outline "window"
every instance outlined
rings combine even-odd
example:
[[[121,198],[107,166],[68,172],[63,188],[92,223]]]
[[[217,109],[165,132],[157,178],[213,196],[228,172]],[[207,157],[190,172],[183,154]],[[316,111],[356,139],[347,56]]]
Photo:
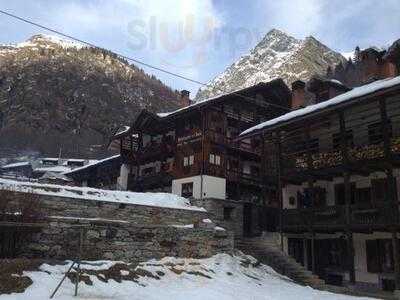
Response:
[[[221,159],[220,155],[218,155],[210,153],[209,157],[209,161],[212,165],[213,164],[220,166],[221,164]]]
[[[193,197],[193,182],[188,182],[190,183],[183,183],[182,185],[182,189],[181,196],[187,198]]]
[[[366,243],[367,265],[368,272],[373,273],[388,272],[392,272],[394,268],[393,255],[393,251],[392,244],[390,239],[379,239],[377,240],[367,240]]]
[[[345,187],[343,183],[339,184],[336,184],[334,188],[335,190],[335,204],[338,205],[344,205],[346,204],[345,200]],[[356,186],[354,182],[352,183],[350,183],[351,197],[350,195],[351,200],[351,204],[353,204],[355,203],[356,193]]]
[[[258,166],[250,166],[250,173],[255,176],[259,176],[260,174],[260,170]]]
[[[220,156],[219,155],[215,155],[215,163],[216,165],[220,165],[221,164],[220,160]]]
[[[298,207],[301,208],[305,208],[312,207],[313,204],[316,207],[321,207],[326,206],[326,191],[324,188],[318,187],[313,187],[312,191],[308,188],[304,188],[304,193],[298,192],[297,193],[297,199]]]
[[[183,162],[184,167],[190,166],[194,164],[194,155],[189,155],[191,156],[185,156]]]
[[[146,176],[151,175],[155,173],[155,168],[153,167],[146,167],[148,168],[144,168],[142,171],[142,176]]]
[[[340,133],[336,133],[332,135],[333,141],[333,149],[338,150],[340,150],[341,146],[341,137]],[[352,130],[347,130],[346,133],[346,138],[347,146],[349,147],[353,147],[354,145],[353,134]]]
[[[232,216],[234,208],[235,207],[224,207],[223,210],[223,219],[226,220],[232,220]]]
[[[387,199],[386,195],[388,194],[387,192],[389,188],[390,188],[389,183],[387,178],[383,178],[379,179],[373,179],[371,180],[372,190],[372,198],[374,202],[381,202],[386,200]],[[395,181],[393,185],[393,186],[395,190],[394,192],[396,195],[396,184]],[[393,178],[394,182],[395,180],[397,179]]]

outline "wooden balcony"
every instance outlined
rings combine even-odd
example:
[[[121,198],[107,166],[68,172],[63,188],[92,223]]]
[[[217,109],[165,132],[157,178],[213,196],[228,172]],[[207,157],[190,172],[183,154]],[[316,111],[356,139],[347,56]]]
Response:
[[[128,179],[128,190],[135,191],[144,191],[148,189],[154,189],[166,186],[170,187],[171,186],[172,176],[167,172],[158,172],[160,173],[155,173],[142,176],[135,178],[134,176],[130,176]]]
[[[252,185],[261,185],[262,181],[260,175],[243,173],[243,172],[236,170],[227,170],[226,173],[226,179],[229,181],[234,182],[238,182],[247,184]]]
[[[229,149],[235,150],[237,151],[246,152],[255,155],[260,155],[261,153],[261,147],[257,147],[253,145],[250,141],[243,140],[239,141],[236,141],[235,138],[231,137],[227,137],[225,134],[216,132],[212,130],[208,130],[206,135],[208,140],[216,144],[222,145]]]
[[[289,209],[283,209],[283,230],[290,232],[297,232],[313,230],[322,232],[343,231],[346,227],[346,206],[325,206],[327,207],[315,208]],[[378,203],[380,204],[358,206],[360,205],[352,205],[350,208],[350,221],[349,226],[352,230],[359,231],[379,230],[391,227],[399,227],[399,223],[397,217],[399,206],[389,203]]]
[[[341,167],[343,164],[343,156],[341,150],[330,150],[332,151],[319,152],[311,155],[311,167],[308,163],[308,157],[306,153],[287,154],[283,154],[283,167],[287,170],[299,172],[313,170],[320,170]],[[346,167],[350,167],[353,165],[362,165],[366,166],[372,163],[376,164],[378,162],[383,160],[385,156],[384,151],[384,147],[383,143],[361,146],[348,147],[348,157],[349,165]],[[391,139],[391,152],[394,159],[398,158],[400,154],[400,138]]]

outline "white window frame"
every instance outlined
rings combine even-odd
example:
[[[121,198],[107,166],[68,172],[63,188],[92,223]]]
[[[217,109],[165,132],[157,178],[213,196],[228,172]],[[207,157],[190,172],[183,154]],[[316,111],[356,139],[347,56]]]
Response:
[[[212,164],[216,163],[215,162],[215,155],[212,153],[210,153],[209,156],[209,162]]]
[[[215,164],[219,166],[221,165],[221,159],[220,155],[215,155]]]
[[[209,155],[209,162],[212,164],[219,166],[221,165],[221,156],[217,154],[211,153]]]
[[[188,164],[191,165],[189,166],[194,165],[194,155],[190,155],[189,157]]]
[[[183,160],[183,166],[185,167],[189,165],[189,157],[185,156]]]

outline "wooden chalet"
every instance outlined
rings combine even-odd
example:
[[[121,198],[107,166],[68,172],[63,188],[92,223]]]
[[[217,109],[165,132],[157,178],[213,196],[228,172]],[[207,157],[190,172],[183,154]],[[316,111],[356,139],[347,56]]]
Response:
[[[73,181],[74,185],[87,187],[102,188],[114,189],[118,189],[117,183],[117,179],[120,173],[121,164],[121,159],[120,155],[115,155],[104,159],[91,162],[85,165],[83,164],[78,167],[64,173],[61,175],[69,177]],[[77,160],[69,160],[74,164]]]
[[[123,164],[119,181],[120,186],[133,191],[167,191],[190,198],[200,199],[207,198],[226,199],[256,202],[264,202],[267,191],[261,177],[259,149],[262,145],[256,141],[244,140],[236,143],[235,139],[240,132],[261,122],[278,116],[288,111],[290,103],[290,91],[282,80],[278,79],[267,83],[263,83],[231,93],[198,102],[169,113],[154,114],[144,109],[135,119],[131,126],[123,129],[113,137],[112,148],[119,148]],[[187,91],[182,97],[189,103]]]
[[[266,165],[262,169],[267,170],[265,176],[278,187],[280,212],[279,225],[285,251],[329,283],[338,285],[349,284],[364,288],[400,289],[400,253],[398,235],[400,230],[399,215],[400,169],[400,76],[373,82],[351,90],[339,86],[337,81],[313,79],[308,84],[308,89],[315,92],[316,104],[295,110],[272,120],[260,124],[242,133],[240,138],[262,138]],[[293,86],[293,103],[302,102],[297,98],[306,93],[299,90],[306,85],[296,82]]]

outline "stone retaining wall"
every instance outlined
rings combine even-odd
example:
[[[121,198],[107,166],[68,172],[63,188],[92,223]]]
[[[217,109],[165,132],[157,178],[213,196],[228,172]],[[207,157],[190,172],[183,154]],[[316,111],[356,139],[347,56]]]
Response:
[[[220,252],[228,252],[233,250],[233,233],[216,227],[214,223],[203,219],[209,219],[210,214],[204,211],[185,209],[177,209],[92,200],[43,195],[35,195],[17,192],[7,198],[0,193],[0,213],[13,216],[17,212],[22,212],[22,216],[33,214],[40,214],[44,223],[39,232],[25,234],[24,245],[20,251],[22,256],[58,259],[75,259],[78,255],[80,230],[85,231],[82,259],[94,260],[105,259],[131,261],[140,261],[167,256],[190,257],[208,257]]]
[[[229,252],[233,250],[233,234],[227,231],[215,228],[213,224],[202,223],[195,228],[187,227],[167,226],[163,225],[155,226],[146,225],[141,226],[124,222],[115,222],[103,220],[52,218],[48,226],[42,229],[40,233],[34,233],[29,242],[25,247],[22,254],[28,257],[38,257],[60,259],[72,259],[78,256],[80,235],[81,229],[83,233],[82,259],[91,260],[108,259],[106,260],[143,261],[154,258],[158,259],[166,256],[187,257],[193,257],[197,258],[208,257],[220,252]]]
[[[181,225],[198,223],[202,220],[211,216],[206,211],[202,211],[185,209],[180,209],[151,206],[123,203],[94,200],[44,195],[34,195],[34,199],[38,202],[36,209],[42,214],[46,216],[55,216],[81,218],[100,218],[131,222],[132,224],[165,225],[170,225],[181,224]],[[16,200],[8,203],[6,210],[12,212],[19,208],[21,201],[28,200],[32,195],[28,193],[24,193],[16,192]]]

